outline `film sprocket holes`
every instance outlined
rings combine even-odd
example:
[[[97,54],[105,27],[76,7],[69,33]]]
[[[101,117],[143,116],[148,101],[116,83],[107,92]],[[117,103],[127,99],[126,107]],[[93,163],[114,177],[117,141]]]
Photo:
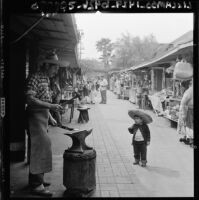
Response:
[[[0,98],[0,113],[2,118],[4,118],[5,114],[5,98]]]
[[[38,1],[31,4],[30,6],[31,10],[35,11],[52,12],[60,12],[64,13],[68,11],[84,11],[90,11],[101,10],[112,9],[110,10],[117,9],[144,9],[148,10],[167,9],[177,9],[181,10],[188,9],[188,10],[192,9],[192,6],[190,1],[142,1],[128,0],[130,1],[124,0],[96,0],[72,1],[60,0],[62,1],[55,0],[57,1],[47,0],[41,0],[43,1]]]

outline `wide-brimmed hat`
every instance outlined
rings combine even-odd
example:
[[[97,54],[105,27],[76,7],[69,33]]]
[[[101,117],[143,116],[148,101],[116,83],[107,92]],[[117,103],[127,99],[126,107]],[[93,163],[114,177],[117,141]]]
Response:
[[[150,116],[144,112],[139,110],[130,110],[129,109],[128,114],[133,120],[136,116],[138,116],[147,124],[151,123],[153,120],[151,117],[152,116]]]
[[[60,67],[66,67],[70,65],[70,62],[61,60],[59,60],[57,54],[54,52],[50,52],[48,53],[43,57],[45,58],[40,58],[39,61],[40,64],[46,63],[55,64],[59,66]]]

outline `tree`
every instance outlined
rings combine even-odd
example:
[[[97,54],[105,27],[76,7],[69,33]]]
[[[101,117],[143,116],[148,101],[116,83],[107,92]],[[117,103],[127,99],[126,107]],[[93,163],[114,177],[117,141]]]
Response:
[[[82,71],[82,75],[84,75],[90,72],[95,71],[103,71],[105,70],[102,63],[94,59],[84,59],[80,60],[80,66]]]
[[[154,36],[152,35],[147,36],[142,39],[141,40],[139,36],[134,37],[127,32],[126,34],[122,34],[120,38],[115,42],[114,48],[114,52],[113,67],[116,68],[120,69],[129,68],[142,62],[150,59],[153,57],[154,53],[158,46],[158,44]]]
[[[92,79],[92,77],[95,77],[101,74],[105,74],[103,73],[107,71],[105,69],[103,63],[95,59],[83,59],[80,61],[80,65],[83,77],[85,77],[89,79]]]
[[[102,53],[102,56],[100,58],[104,64],[105,69],[108,69],[111,59],[111,54],[113,49],[113,45],[110,39],[106,38],[102,38],[101,40],[97,41],[96,45],[97,51]]]
[[[133,51],[134,48],[132,44],[132,38],[130,34],[128,33],[124,34],[122,34],[122,37],[118,39],[117,40],[114,46],[114,54],[113,65],[114,65],[118,68],[127,68],[131,66],[132,66],[133,62],[132,60],[133,56],[131,55],[135,55]]]

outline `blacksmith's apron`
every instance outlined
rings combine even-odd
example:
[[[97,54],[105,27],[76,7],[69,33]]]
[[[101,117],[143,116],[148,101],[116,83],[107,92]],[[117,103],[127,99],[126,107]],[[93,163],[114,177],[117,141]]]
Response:
[[[46,173],[52,171],[52,158],[51,141],[48,135],[47,134],[48,125],[49,113],[49,109],[33,108],[27,108],[28,118],[28,123],[29,127],[31,144],[30,157],[30,173],[35,174]]]

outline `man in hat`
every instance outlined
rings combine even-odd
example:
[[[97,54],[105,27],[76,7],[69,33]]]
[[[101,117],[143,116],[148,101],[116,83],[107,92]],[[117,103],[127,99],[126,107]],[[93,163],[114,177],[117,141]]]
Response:
[[[101,100],[100,104],[106,104],[107,102],[107,89],[108,83],[104,76],[102,76],[101,79],[100,86],[101,96]]]
[[[62,107],[58,104],[52,104],[52,99],[49,84],[50,83],[49,79],[57,74],[59,66],[58,58],[55,53],[49,53],[46,57],[41,63],[40,70],[33,74],[29,75],[27,82],[25,96],[26,94],[27,110],[28,124],[28,128],[30,136],[30,155],[29,178],[29,183],[31,190],[32,194],[48,197],[52,196],[52,193],[44,187],[51,185],[44,181],[44,173],[52,171],[52,159],[51,142],[49,136],[47,135],[48,127],[48,122],[49,118],[54,124],[55,122],[50,114],[50,110],[58,112],[62,110]]]

